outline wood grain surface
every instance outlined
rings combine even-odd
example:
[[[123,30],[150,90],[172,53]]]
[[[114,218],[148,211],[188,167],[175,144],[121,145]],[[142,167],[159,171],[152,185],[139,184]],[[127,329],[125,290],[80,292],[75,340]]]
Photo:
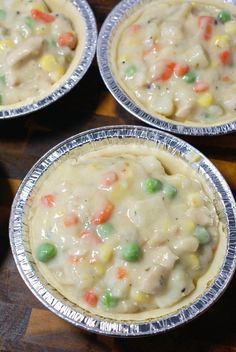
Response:
[[[8,234],[8,224],[10,208],[16,191],[21,181],[35,162],[47,151],[56,144],[70,136],[88,129],[101,126],[127,124],[144,125],[118,105],[105,88],[95,61],[79,85],[67,95],[57,102],[43,110],[28,116],[8,121],[0,121],[0,297],[0,351],[54,352],[58,351],[101,352],[136,351],[187,352],[236,352],[236,283],[234,278],[225,293],[211,309],[203,315],[187,325],[168,333],[152,337],[127,339],[104,337],[86,332],[67,323],[45,309],[31,293],[26,286],[18,273],[10,250]],[[235,196],[236,188],[236,133],[228,135],[213,137],[181,137],[202,151],[213,162],[223,175],[230,186]],[[114,0],[90,0],[89,2],[95,14],[99,28],[108,12],[119,2]]]

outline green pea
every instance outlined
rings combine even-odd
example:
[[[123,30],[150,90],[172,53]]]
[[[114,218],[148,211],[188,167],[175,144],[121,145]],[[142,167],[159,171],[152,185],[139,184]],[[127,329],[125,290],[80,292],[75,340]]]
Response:
[[[127,67],[125,71],[125,74],[126,78],[133,78],[134,74],[135,75],[137,71],[137,69],[135,65],[131,65]]]
[[[130,262],[138,261],[141,256],[141,249],[139,245],[137,243],[133,242],[131,242],[124,244],[122,247],[122,259],[123,259]]]
[[[223,10],[219,12],[217,18],[221,23],[223,23],[227,22],[231,20],[231,16],[229,12],[224,10]]]
[[[187,83],[191,83],[195,82],[196,78],[196,74],[192,71],[188,71],[183,77],[183,78]]]
[[[41,243],[37,249],[36,256],[38,260],[45,263],[49,261],[55,257],[57,253],[57,249],[56,249],[55,245],[54,245],[50,243]]]
[[[35,23],[34,19],[31,17],[27,16],[25,19],[25,23],[32,31],[34,29]]]
[[[49,46],[54,47],[56,47],[56,40],[52,37],[48,37],[47,41]]]
[[[158,191],[162,188],[162,182],[159,180],[155,178],[147,178],[144,182],[143,187],[144,185],[144,190],[148,193],[154,193]]]
[[[97,226],[96,230],[99,236],[103,238],[107,238],[114,233],[114,228],[112,224],[108,222],[107,223],[101,224]]]
[[[166,197],[170,199],[171,199],[175,198],[177,194],[177,190],[176,187],[175,187],[172,185],[166,183],[166,184],[163,185],[163,192]]]
[[[205,244],[209,243],[211,238],[210,234],[206,228],[200,225],[197,225],[194,232],[194,236],[198,239],[199,243],[204,245]]]
[[[6,11],[2,9],[0,9],[0,20],[4,20],[6,17]]]
[[[118,301],[118,299],[113,296],[111,292],[107,291],[103,296],[102,295],[101,302],[104,307],[104,308],[108,309],[113,307],[117,305]]]

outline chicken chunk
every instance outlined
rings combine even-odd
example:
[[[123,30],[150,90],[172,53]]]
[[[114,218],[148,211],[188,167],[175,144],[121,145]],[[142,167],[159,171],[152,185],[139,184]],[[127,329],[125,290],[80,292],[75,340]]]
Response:
[[[139,289],[143,292],[149,294],[154,294],[163,289],[165,278],[167,271],[164,267],[160,265],[156,265],[151,268],[142,276]]]
[[[23,42],[11,51],[9,53],[7,57],[7,65],[10,67],[14,66],[20,62],[21,61],[29,57],[33,56],[37,56],[41,50],[43,45],[43,38],[39,36],[35,36],[28,39]]]

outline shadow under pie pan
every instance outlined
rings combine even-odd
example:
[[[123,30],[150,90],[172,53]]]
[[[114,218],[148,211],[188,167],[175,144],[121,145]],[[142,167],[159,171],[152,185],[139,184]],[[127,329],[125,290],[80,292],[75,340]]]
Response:
[[[168,1],[154,0],[123,0],[112,10],[105,20],[98,36],[97,57],[100,73],[107,87],[118,102],[128,111],[139,119],[154,127],[177,134],[202,136],[224,134],[234,132],[236,128],[235,103],[233,89],[228,93],[232,82],[230,77],[226,85],[223,70],[232,70],[234,57],[231,63],[222,64],[219,58],[223,49],[217,38],[225,38],[228,46],[232,44],[233,38],[232,32],[227,30],[233,25],[236,29],[236,9],[232,2],[198,0],[194,3],[187,0]],[[211,20],[209,37],[206,37],[201,21]],[[227,13],[228,19],[221,20],[221,13]],[[205,59],[201,62],[195,59],[200,57]],[[219,78],[213,79],[213,75]]]
[[[11,247],[15,262],[21,276],[27,286],[41,303],[52,312],[66,321],[74,325],[96,333],[113,336],[130,337],[151,335],[161,333],[187,323],[207,310],[220,296],[224,291],[232,278],[235,268],[236,250],[235,246],[236,230],[236,208],[234,199],[228,186],[222,176],[209,160],[195,148],[182,140],[166,133],[150,128],[134,126],[110,126],[83,132],[67,139],[50,150],[33,166],[24,179],[15,197],[12,207],[9,226]],[[144,162],[142,168],[153,168],[153,154],[160,161],[169,176],[164,176],[173,183],[176,176],[178,180],[185,180],[183,184],[188,183],[187,178],[177,175],[183,171],[190,175],[194,175],[201,180],[205,194],[204,198],[210,201],[209,209],[214,209],[218,232],[214,253],[211,246],[211,263],[197,280],[194,288],[185,296],[181,297],[173,304],[167,307],[150,306],[147,311],[140,309],[126,313],[113,311],[113,304],[104,310],[94,306],[100,304],[100,298],[95,300],[89,296],[89,305],[79,298],[71,291],[64,292],[63,288],[47,270],[47,263],[40,262],[35,254],[35,241],[33,233],[37,233],[36,225],[44,222],[48,215],[34,221],[34,217],[40,206],[37,199],[41,199],[40,189],[49,183],[50,177],[54,175],[66,190],[66,182],[70,177],[70,170],[83,161],[83,166],[90,168],[96,173],[96,168],[100,169],[101,161],[97,155],[113,158],[115,154],[119,163],[123,161],[127,156],[134,155]],[[120,260],[118,244],[117,251],[113,253],[113,258],[105,253],[102,264],[107,266],[106,270],[118,260],[118,265],[128,259],[126,269],[135,267],[136,263],[126,257],[126,252]],[[165,197],[163,180],[163,188],[158,192],[163,195],[158,198],[163,206],[173,204],[180,209],[179,199],[181,191],[180,187],[175,199]],[[50,203],[52,199],[44,199],[44,206],[49,207],[48,214],[52,211],[54,204]],[[119,207],[119,203],[115,203],[111,220],[115,227],[120,225],[115,221],[115,209]],[[181,253],[177,257],[172,253],[173,260],[172,265],[177,265],[182,260]],[[157,191],[156,195],[144,195],[149,200],[159,197]],[[57,242],[57,257],[62,252],[60,246]],[[103,303],[111,302],[111,295],[104,300],[102,297]],[[98,192],[110,192],[114,190],[112,187]],[[141,301],[135,306],[143,308],[145,304]],[[90,155],[95,155],[95,161],[89,162]],[[140,262],[148,255],[143,248],[143,256]],[[118,183],[122,181],[123,174],[119,174]],[[55,269],[56,260],[52,259],[51,264]],[[111,239],[103,239],[101,246]],[[69,169],[65,167],[69,159],[70,163]],[[176,281],[174,291],[179,289]],[[92,180],[86,170],[87,179]],[[165,213],[161,212],[161,218],[165,218]],[[50,184],[49,189],[58,186]],[[168,286],[163,290],[168,294]],[[183,280],[184,272],[178,281]],[[165,259],[160,265],[166,265]],[[68,276],[64,280],[71,280]],[[91,223],[98,224],[97,220]],[[69,238],[73,237],[71,231]],[[140,177],[135,173],[135,178]],[[95,265],[93,260],[90,265]],[[105,180],[111,180],[110,176]],[[138,226],[138,222],[132,225]],[[80,271],[79,276],[84,274]],[[67,237],[63,235],[64,241]],[[77,261],[72,264],[77,265]],[[67,281],[67,285],[72,283]]]
[[[4,75],[5,92],[1,93],[0,119],[9,119],[32,113],[49,105],[65,95],[80,81],[87,71],[91,64],[95,54],[97,38],[97,32],[96,21],[93,13],[89,5],[86,0],[70,0],[66,1],[60,0],[45,0],[43,4],[31,2],[24,5],[20,3],[9,7],[8,12],[3,10],[6,15],[6,26],[11,26],[8,17],[13,16],[13,10],[21,16],[21,20],[23,24],[17,19],[18,27],[14,27],[12,33],[10,28],[9,48],[1,51],[6,55]],[[21,26],[23,32],[24,28],[28,36],[20,35]],[[20,42],[14,39],[19,33]],[[25,76],[21,73],[25,71]]]

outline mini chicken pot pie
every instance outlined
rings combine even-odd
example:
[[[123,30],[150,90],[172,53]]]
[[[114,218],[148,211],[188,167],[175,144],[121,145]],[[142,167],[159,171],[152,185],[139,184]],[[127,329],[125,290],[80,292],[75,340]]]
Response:
[[[170,124],[198,127],[205,126],[216,126],[235,120],[236,106],[235,94],[236,90],[235,71],[236,58],[235,54],[236,10],[233,5],[215,1],[166,1],[156,0],[150,1],[127,3],[127,12],[124,11],[125,3],[116,10],[119,20],[116,24],[111,18],[113,32],[109,39],[108,59],[114,79],[135,105],[139,107],[145,112]],[[123,10],[123,16],[119,15]]]
[[[236,260],[235,236],[236,220],[236,205],[229,188],[217,170],[202,154],[185,142],[175,137],[153,129],[135,126],[111,126],[81,133],[66,140],[53,148],[34,165],[20,186],[13,203],[10,220],[10,242],[16,265],[25,282],[36,297],[50,310],[72,324],[98,333],[117,336],[143,336],[162,332],[187,322],[206,310],[223,293],[234,273]]]
[[[79,1],[74,4],[70,1],[54,0],[56,1],[46,0],[23,1],[15,0],[10,1],[1,1],[0,7],[0,111],[9,108],[18,108],[25,104],[32,104],[49,95],[62,85],[75,71],[84,53],[87,39],[86,24],[83,11],[78,10]]]
[[[188,304],[198,297],[218,272],[224,258],[227,238],[225,226],[219,217],[212,192],[203,179],[187,162],[167,151],[134,142],[107,146],[98,144],[96,148],[81,154],[80,150],[71,152],[48,169],[36,185],[24,221],[27,225],[31,251],[37,267],[45,279],[65,297],[79,306],[97,315],[123,320],[139,320],[166,315]]]

